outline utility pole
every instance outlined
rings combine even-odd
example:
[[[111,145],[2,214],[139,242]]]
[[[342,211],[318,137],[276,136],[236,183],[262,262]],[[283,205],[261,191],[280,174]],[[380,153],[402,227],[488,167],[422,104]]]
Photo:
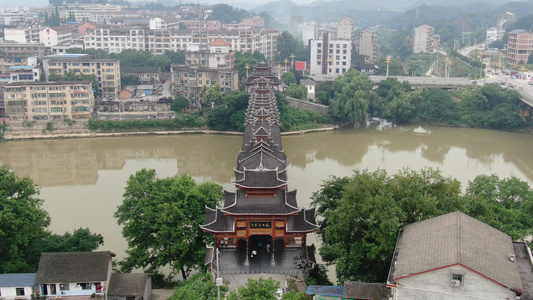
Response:
[[[386,73],[386,77],[389,77],[389,66],[391,59],[390,55],[389,57],[388,55],[386,59],[387,66]]]

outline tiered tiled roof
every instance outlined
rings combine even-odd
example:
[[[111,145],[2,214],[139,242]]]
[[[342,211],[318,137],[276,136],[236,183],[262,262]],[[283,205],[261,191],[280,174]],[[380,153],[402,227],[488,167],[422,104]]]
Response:
[[[237,159],[237,166],[235,170],[236,192],[225,191],[225,198],[224,207],[214,209],[206,208],[206,224],[201,226],[207,232],[230,232],[235,230],[234,221],[234,216],[270,216],[274,215],[287,216],[287,232],[314,232],[317,228],[314,218],[314,210],[307,210],[297,207],[296,191],[288,191],[287,160],[282,146],[280,126],[280,116],[277,106],[275,90],[280,83],[279,79],[272,74],[267,64],[257,64],[252,74],[244,81],[250,88],[249,104],[245,116],[245,128],[242,146]]]

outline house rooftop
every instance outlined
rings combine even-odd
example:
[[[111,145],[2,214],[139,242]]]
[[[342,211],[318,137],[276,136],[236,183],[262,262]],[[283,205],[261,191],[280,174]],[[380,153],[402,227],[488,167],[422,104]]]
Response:
[[[115,254],[109,251],[102,251],[98,252],[46,252],[41,254],[39,265],[35,282],[37,284],[79,282],[88,282],[103,281],[107,280],[112,257],[115,257]]]
[[[112,273],[109,285],[108,294],[114,296],[130,296],[143,295],[146,284],[146,282],[149,278],[149,274],[143,273]]]
[[[522,289],[521,279],[518,270],[517,263],[510,257],[514,257],[515,253],[510,236],[484,223],[461,212],[454,212],[448,214],[411,224],[407,226],[399,236],[389,277],[388,284],[395,284],[396,280],[445,267],[460,265],[470,269],[510,289],[517,291]]]
[[[34,286],[35,284],[36,277],[36,273],[14,273],[12,274],[0,274],[0,288],[3,287],[25,287]]]

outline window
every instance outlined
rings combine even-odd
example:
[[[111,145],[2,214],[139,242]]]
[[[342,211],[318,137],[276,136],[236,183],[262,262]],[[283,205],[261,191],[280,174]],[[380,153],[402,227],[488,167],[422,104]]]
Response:
[[[59,284],[61,292],[62,291],[68,291],[69,289],[69,285],[68,283],[66,284]]]
[[[463,281],[463,275],[461,274],[452,274],[452,280],[459,281],[461,284]]]
[[[16,295],[19,296],[24,296],[25,294],[24,288],[16,288]]]
[[[82,290],[90,290],[91,288],[91,284],[89,283],[78,283],[79,286],[81,286]]]

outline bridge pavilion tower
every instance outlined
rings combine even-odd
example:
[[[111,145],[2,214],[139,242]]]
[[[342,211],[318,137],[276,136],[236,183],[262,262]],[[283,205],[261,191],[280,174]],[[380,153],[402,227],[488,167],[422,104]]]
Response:
[[[232,249],[246,254],[246,262],[255,250],[264,250],[268,246],[270,251],[279,253],[289,249],[298,249],[305,257],[306,235],[317,230],[313,209],[305,209],[298,206],[296,196],[296,190],[288,190],[287,159],[283,149],[280,130],[280,118],[275,93],[281,82],[271,72],[268,64],[257,64],[252,75],[243,81],[249,93],[249,103],[245,118],[245,128],[242,146],[237,158],[237,166],[234,170],[235,176],[235,191],[225,191],[224,207],[206,208],[206,222],[201,227],[204,231],[215,235],[217,248]]]

